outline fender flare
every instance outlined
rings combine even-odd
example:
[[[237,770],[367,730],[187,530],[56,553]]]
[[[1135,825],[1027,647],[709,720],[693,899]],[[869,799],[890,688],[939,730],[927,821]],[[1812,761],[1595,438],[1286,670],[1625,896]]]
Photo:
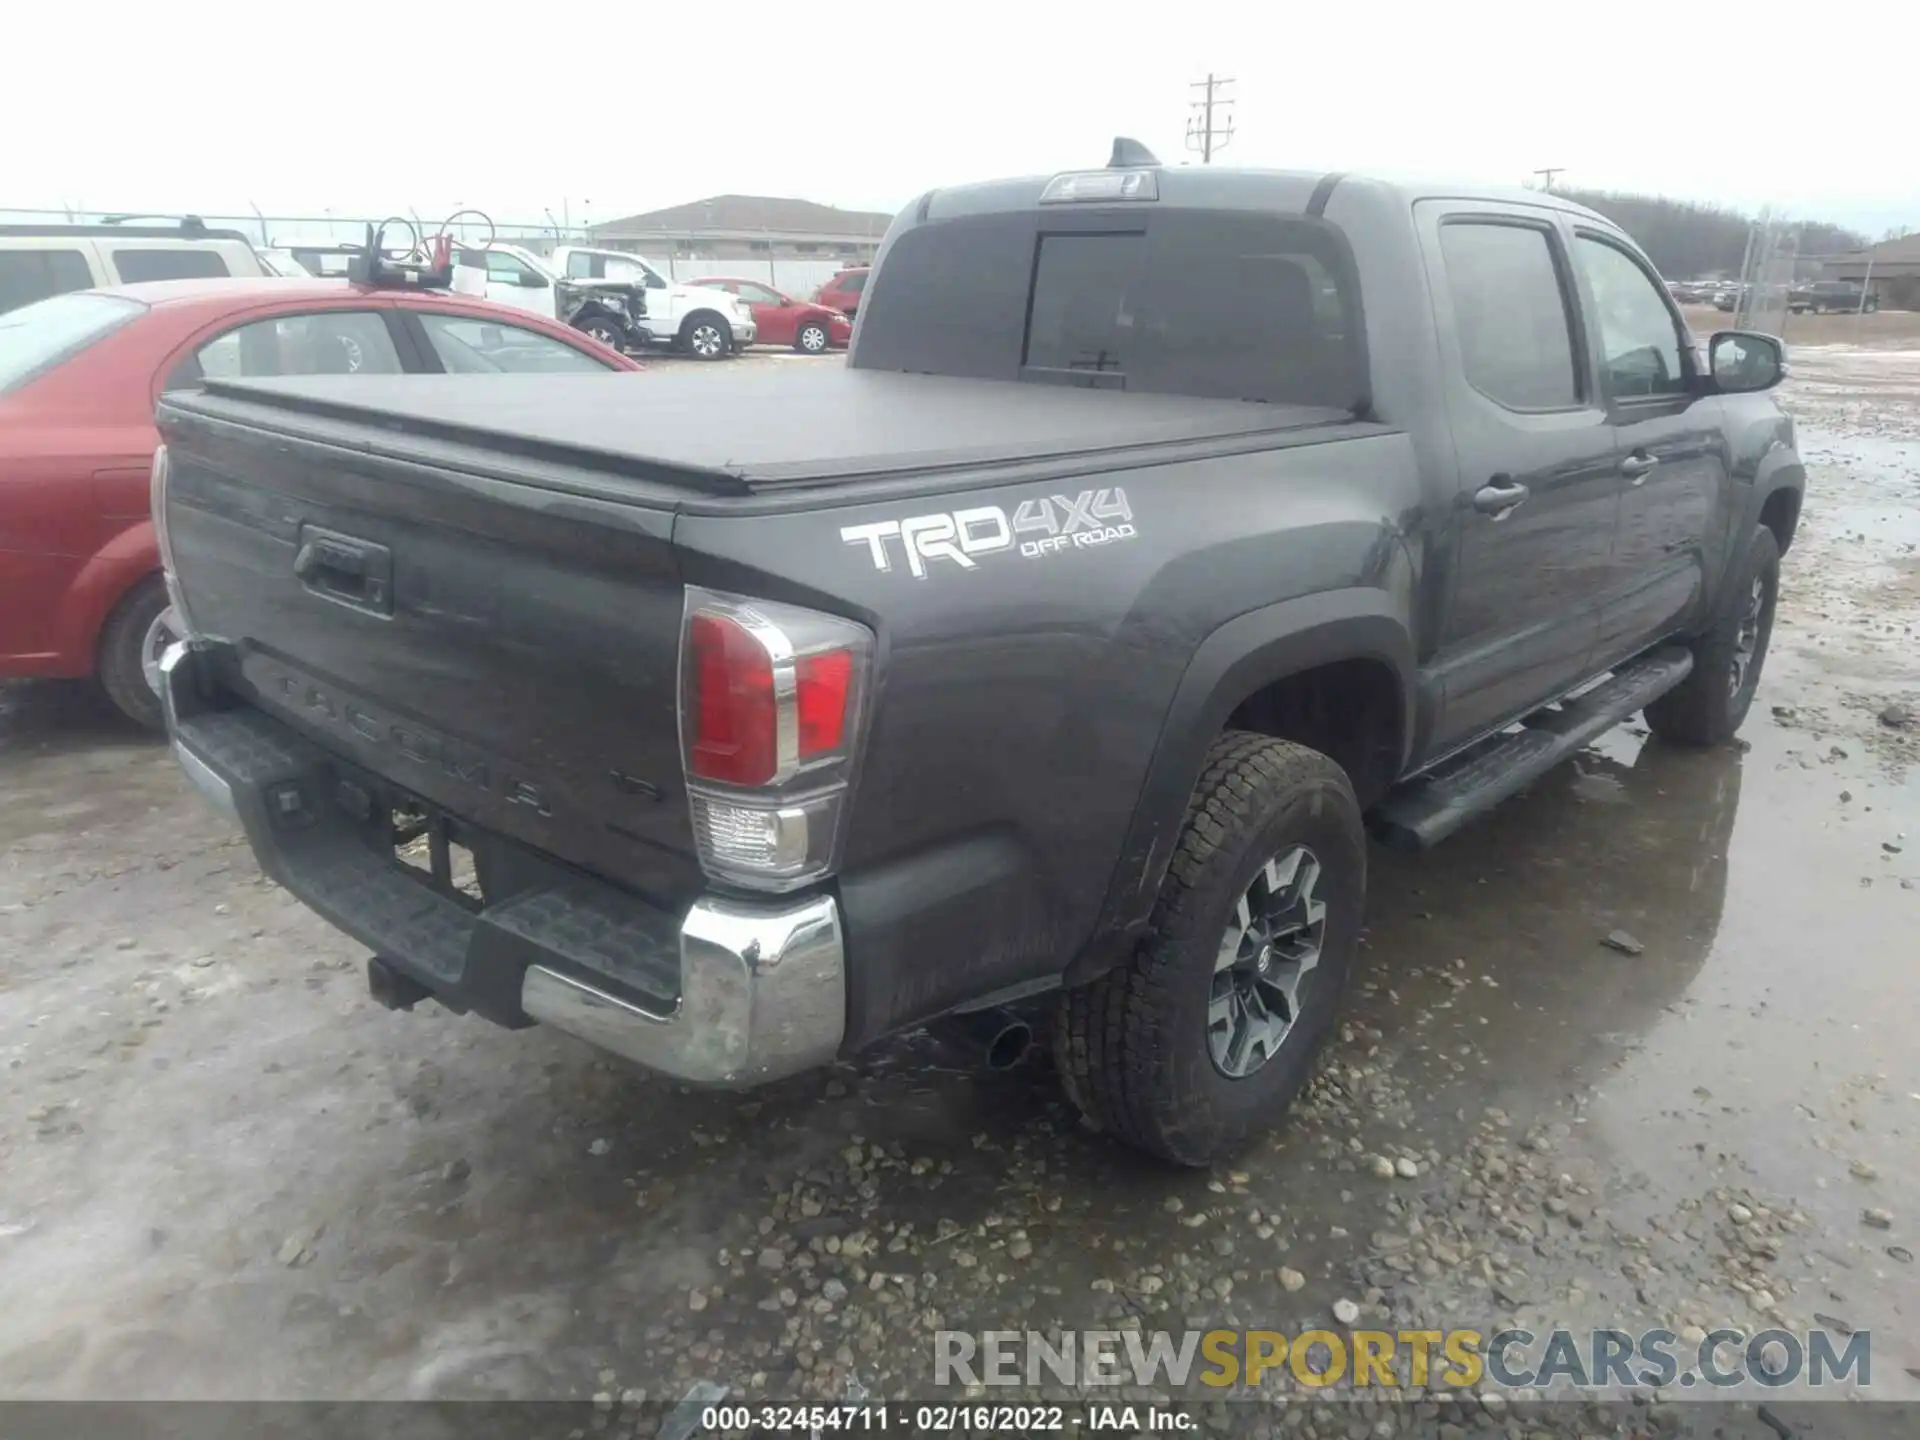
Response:
[[[1793,451],[1782,448],[1766,456],[1758,466],[1751,490],[1751,510],[1747,518],[1750,527],[1761,523],[1761,516],[1776,494],[1787,492],[1795,496],[1793,526],[1782,540],[1781,549],[1783,553],[1789,548],[1798,519],[1806,485],[1805,465]],[[1743,535],[1738,543],[1746,543]]]
[[[1332,662],[1375,660],[1392,670],[1400,692],[1400,760],[1403,767],[1415,731],[1418,676],[1413,639],[1396,597],[1380,589],[1349,588],[1302,597],[1247,612],[1219,626],[1198,646],[1169,704],[1092,938],[1069,966],[1063,979],[1068,985],[1084,983],[1119,961],[1148,919],[1207,752],[1240,702],[1276,681]]]

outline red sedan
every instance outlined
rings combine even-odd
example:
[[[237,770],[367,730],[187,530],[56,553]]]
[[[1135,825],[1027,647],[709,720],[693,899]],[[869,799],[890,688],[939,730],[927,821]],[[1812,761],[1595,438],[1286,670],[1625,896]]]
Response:
[[[160,393],[211,378],[357,373],[639,370],[641,366],[570,328],[517,309],[455,294],[356,287],[342,281],[269,278],[169,281],[66,293],[0,315],[0,678],[97,676],[116,706],[143,725],[158,726],[162,718],[151,680],[160,653],[173,637],[149,509],[149,472],[158,437],[152,416]]]
[[[803,353],[818,354],[832,348],[844,348],[849,342],[853,323],[842,312],[814,302],[798,300],[763,283],[742,278],[701,278],[694,282],[702,288],[722,289],[738,296],[747,303],[757,324],[757,343],[790,345]]]

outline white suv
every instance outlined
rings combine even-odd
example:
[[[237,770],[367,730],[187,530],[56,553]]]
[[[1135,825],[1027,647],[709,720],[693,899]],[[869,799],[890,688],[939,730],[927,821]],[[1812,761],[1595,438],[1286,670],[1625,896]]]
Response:
[[[232,276],[255,277],[269,274],[248,238],[239,231],[210,229],[191,216],[173,225],[0,225],[0,313],[65,292],[144,281]]]

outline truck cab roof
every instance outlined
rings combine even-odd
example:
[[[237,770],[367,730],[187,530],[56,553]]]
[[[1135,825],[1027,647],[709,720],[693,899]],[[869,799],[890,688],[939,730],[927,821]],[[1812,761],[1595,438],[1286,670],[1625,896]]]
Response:
[[[1357,192],[1406,207],[1425,199],[1470,199],[1559,210],[1611,227],[1612,223],[1591,209],[1550,191],[1441,180],[1395,180],[1354,173],[1214,166],[1151,167],[1156,186],[1154,198],[1140,202],[1164,208],[1251,209],[1302,214],[1318,213],[1337,189],[1350,194]],[[931,190],[906,211],[918,221],[952,219],[967,215],[1037,208],[1048,186],[1063,175],[1093,175],[1103,173],[1090,168],[983,181]]]

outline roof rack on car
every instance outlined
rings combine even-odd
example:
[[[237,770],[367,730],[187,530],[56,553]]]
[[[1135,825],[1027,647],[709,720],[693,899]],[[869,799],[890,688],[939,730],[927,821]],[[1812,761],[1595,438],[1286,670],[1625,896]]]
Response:
[[[105,237],[151,239],[219,240],[235,241],[252,247],[256,242],[246,233],[236,229],[208,227],[200,217],[117,215],[98,223],[32,224],[0,224],[0,236],[46,238]],[[148,219],[173,221],[165,225],[127,223]]]
[[[173,215],[167,214],[139,214],[129,213],[103,216],[102,225],[118,227],[132,221],[154,220],[175,222],[183,232],[190,234],[207,234],[209,230],[201,216],[190,214]]]

